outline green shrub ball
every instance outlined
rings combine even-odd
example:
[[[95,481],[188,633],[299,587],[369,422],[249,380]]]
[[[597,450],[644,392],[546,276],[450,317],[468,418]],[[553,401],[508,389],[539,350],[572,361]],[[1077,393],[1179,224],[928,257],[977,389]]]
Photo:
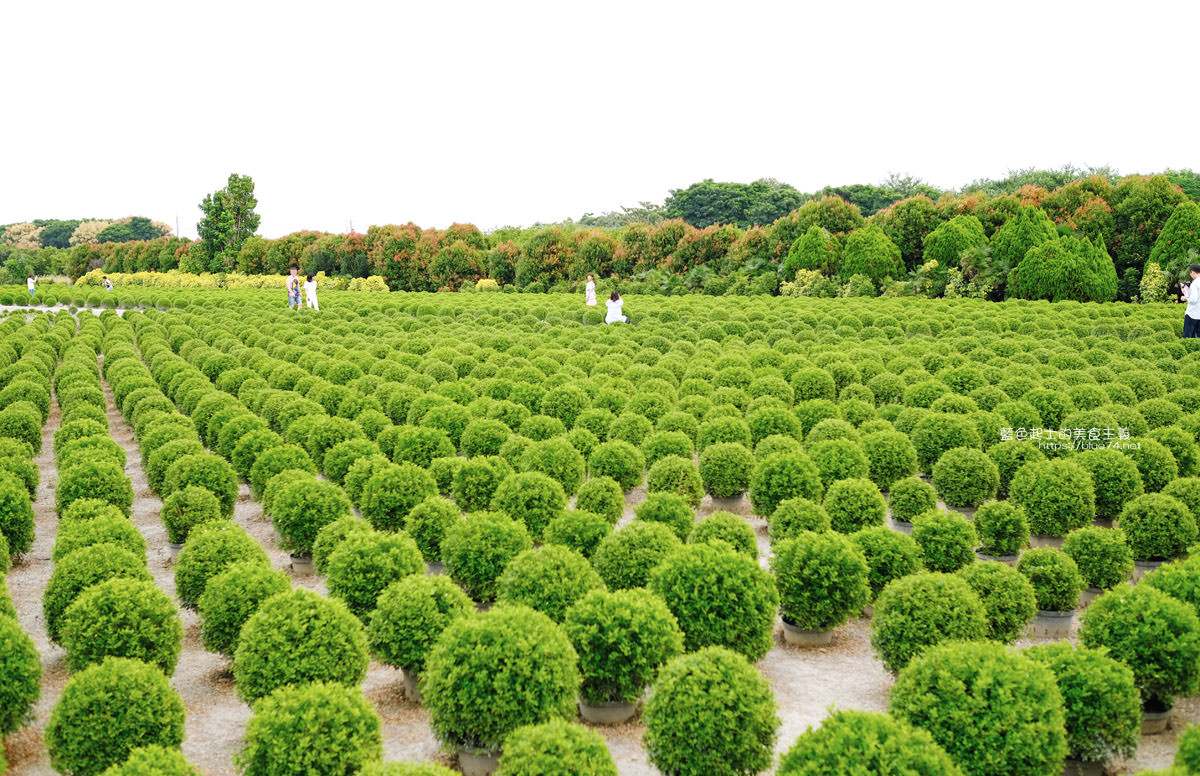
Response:
[[[828,630],[843,624],[852,616],[857,616],[870,599],[869,568],[861,552],[849,538],[832,532],[822,533],[803,532],[776,545],[771,567],[779,595],[780,609],[785,622],[809,630]]]
[[[556,719],[542,724],[519,728],[509,735],[504,744],[504,749],[496,776],[529,776],[536,773],[545,776],[617,776],[618,772],[603,736],[587,727]]]
[[[450,500],[437,496],[430,496],[414,507],[405,518],[404,529],[416,542],[426,561],[430,563],[442,562],[442,542],[449,528],[461,519],[460,509]],[[314,564],[316,555],[314,550]]]
[[[40,656],[32,639],[21,627],[15,617],[0,611],[0,737],[13,733],[25,723],[32,721],[32,708],[40,696],[40,682],[42,673]]]
[[[327,582],[330,595],[341,599],[355,615],[366,621],[380,594],[389,585],[407,576],[425,572],[425,562],[413,539],[404,533],[388,534],[376,532],[353,532],[341,542],[329,557],[327,565]]]
[[[382,742],[379,717],[360,689],[333,683],[316,682],[308,685],[280,688],[254,704],[254,714],[246,725],[245,746],[236,756],[245,776],[306,776],[310,774],[355,773],[364,765],[382,758]]]
[[[1017,570],[1028,578],[1034,589],[1039,610],[1064,612],[1073,610],[1084,584],[1083,580],[1074,561],[1061,550],[1050,548],[1034,548],[1022,554],[1018,562]]]
[[[904,774],[926,774],[930,776],[962,776],[959,768],[927,731],[900,722],[886,714],[852,710],[837,710],[823,720],[817,729],[809,728],[781,758],[778,771],[779,776],[828,776],[832,774],[862,773],[866,776],[900,776]]]
[[[994,561],[986,561],[966,565],[958,573],[974,590],[982,602],[987,620],[987,637],[1003,643],[1010,643],[1022,634],[1025,628],[1038,612],[1038,604],[1033,585],[1025,575],[1009,565]]]
[[[934,645],[949,641],[982,639],[987,634],[987,622],[985,610],[979,597],[965,580],[956,575],[929,572],[910,575],[889,583],[877,597],[871,625],[871,643],[886,668],[890,671],[899,671],[917,655]]]
[[[606,518],[594,513],[577,509],[573,511],[564,511],[549,523],[544,533],[544,541],[548,544],[562,545],[578,552],[588,559],[592,558],[601,541],[613,532],[612,526]]]
[[[1026,656],[1050,669],[1054,674],[1063,700],[1065,724],[1070,759],[1104,763],[1114,758],[1132,756],[1140,744],[1141,726],[1141,700],[1130,668],[1100,651],[1063,642],[1033,646],[1023,650]],[[1185,750],[1181,736],[1180,751]]]
[[[182,647],[182,627],[173,602],[150,581],[116,578],[92,586],[83,591],[67,609],[62,618],[60,640],[65,650],[68,670],[77,672],[110,656],[134,658],[156,666],[168,676],[173,674]]]
[[[1134,561],[1132,553],[1122,530],[1093,526],[1072,531],[1063,542],[1062,549],[1076,564],[1086,586],[1099,589],[1109,589],[1128,579],[1134,571]]]
[[[801,497],[795,497],[783,501],[776,508],[768,520],[768,534],[772,544],[794,536],[804,531],[822,532],[832,530],[832,523],[828,514],[820,504]]]
[[[242,627],[264,600],[291,589],[291,583],[287,574],[255,561],[241,561],[228,566],[209,580],[197,604],[201,619],[201,635],[205,649],[232,659]]]
[[[791,498],[798,497],[819,502],[823,494],[823,487],[820,474],[815,464],[804,452],[774,454],[761,459],[756,466],[751,482],[750,491],[751,504],[758,515],[769,519],[781,502]]]
[[[166,472],[164,494],[171,494],[189,486],[198,486],[209,490],[217,497],[222,517],[232,518],[238,492],[237,476],[232,467],[224,460],[212,454],[187,455],[175,461]]]
[[[468,596],[446,576],[413,575],[389,585],[379,597],[368,628],[368,638],[371,650],[384,663],[419,675],[424,668],[427,655],[441,634],[450,623],[475,611],[474,605]]]
[[[583,483],[577,494],[574,509],[595,514],[604,517],[611,525],[615,525],[624,513],[625,503],[624,494],[619,484],[613,479],[603,476],[596,476]]]
[[[201,776],[200,771],[188,761],[178,749],[165,747],[158,745],[150,745],[134,749],[125,761],[118,765],[114,765],[104,771],[103,776]]]
[[[1091,473],[1095,492],[1096,518],[1110,521],[1116,519],[1129,501],[1143,493],[1142,479],[1136,464],[1130,457],[1115,449],[1104,448],[1083,451],[1074,460]]]
[[[1108,654],[1131,668],[1144,703],[1158,704],[1169,709],[1176,697],[1195,693],[1200,684],[1200,622],[1193,607],[1149,585],[1128,586],[1120,585],[1095,599],[1082,614],[1079,637],[1083,646],[1108,649]]]
[[[167,530],[168,540],[173,543],[182,544],[186,541],[188,533],[196,525],[222,519],[220,504],[214,494],[205,488],[189,485],[168,495],[163,501],[161,512],[162,519]]]
[[[650,468],[647,474],[647,489],[649,493],[669,493],[679,495],[693,508],[698,506],[704,494],[704,486],[699,473],[690,459],[671,455],[656,461]]]
[[[1095,515],[1095,497],[1091,474],[1087,469],[1069,459],[1026,462],[1014,475],[1010,488],[1011,500],[1025,512],[1032,534],[1064,538],[1070,531],[1092,523]]]
[[[997,557],[1007,557],[1016,556],[1029,542],[1029,527],[1023,511],[1008,501],[990,501],[979,507],[974,516],[975,526],[980,544],[980,553]]]
[[[734,776],[759,773],[771,765],[779,722],[775,698],[766,679],[741,654],[719,647],[709,647],[675,658],[665,665],[653,687],[642,716],[646,729],[644,744],[652,764],[662,772],[683,776]]]
[[[115,506],[128,518],[133,500],[133,490],[129,479],[122,468],[113,463],[84,461],[76,464],[60,472],[59,479],[55,490],[58,513],[62,514],[74,500],[85,498],[97,498]],[[28,502],[28,496],[21,487],[21,496]]]
[[[718,443],[706,447],[700,455],[699,470],[705,491],[715,498],[722,499],[736,497],[748,491],[755,464],[754,455],[744,446],[737,443]]]
[[[325,597],[308,590],[291,590],[266,599],[242,627],[234,657],[233,674],[239,695],[250,703],[283,686],[321,681],[355,686],[364,678],[368,663],[366,635],[362,624],[339,600]]]
[[[523,551],[506,566],[497,583],[497,602],[523,605],[545,614],[556,622],[561,622],[568,608],[590,591],[604,588],[604,584],[587,559],[577,552],[566,547],[551,544]]]
[[[526,725],[543,723],[555,719],[573,719],[576,713],[576,698],[580,685],[577,654],[563,630],[544,615],[524,607],[504,605],[482,614],[456,619],[444,631],[429,654],[419,687],[437,739],[447,746],[469,750],[496,750],[514,730]]]
[[[643,587],[647,584],[650,573],[661,561],[682,544],[677,534],[667,525],[657,522],[636,520],[603,538],[592,558],[593,565],[609,589],[614,590]]]
[[[43,596],[43,613],[51,642],[59,643],[61,623],[66,610],[79,594],[91,586],[113,578],[125,578],[148,581],[152,581],[144,555],[135,555],[127,549],[108,543],[102,543],[80,549],[68,555],[55,565]]]
[[[135,555],[144,557],[146,550],[146,542],[140,531],[129,519],[116,514],[110,514],[87,520],[62,521],[58,530],[52,555],[52,560],[57,563],[68,555],[79,549],[97,544],[107,543],[125,548]]]
[[[899,480],[893,484],[888,497],[889,506],[892,512],[893,519],[900,522],[911,523],[916,516],[934,509],[937,504],[937,493],[933,486],[914,476]]]
[[[498,512],[481,512],[472,514],[452,525],[446,532],[441,544],[445,572],[476,601],[490,601],[495,598],[498,579],[508,563],[520,553],[532,547],[532,540],[525,524]]]
[[[567,506],[567,496],[560,483],[547,475],[539,472],[524,472],[507,477],[497,489],[492,499],[491,508],[523,523],[532,537],[541,538],[547,524]]]
[[[1059,776],[1068,750],[1064,724],[1063,701],[1051,670],[994,642],[980,642],[937,645],[915,659],[899,673],[889,699],[889,712],[901,721],[928,731],[960,767],[965,775],[981,776],[1001,773],[1012,776]]]
[[[681,540],[685,540],[692,530],[695,518],[693,508],[684,497],[674,493],[651,493],[634,508],[636,520],[660,523],[670,527]]]
[[[932,475],[933,483],[947,505],[957,507],[975,507],[996,495],[999,481],[999,474],[995,463],[980,449],[961,447],[946,451],[934,465]]]
[[[250,562],[269,567],[269,559],[261,545],[240,526],[226,522],[203,524],[193,530],[177,558],[174,573],[177,597],[185,607],[194,609],[203,593],[209,580],[230,565],[241,562]]]
[[[125,762],[133,750],[150,745],[178,749],[184,738],[184,704],[161,671],[139,660],[112,657],[73,676],[67,683],[46,727],[45,742],[55,771],[76,776],[96,776],[112,766]]]
[[[1189,774],[1200,771],[1200,726],[1191,725],[1178,736],[1177,743],[1177,748],[1174,765]]]
[[[848,536],[863,555],[868,567],[868,582],[870,590],[870,599],[874,600],[890,581],[918,572],[921,567],[921,554],[919,545],[908,535],[880,526],[863,529]]]
[[[758,544],[754,530],[744,518],[729,512],[715,511],[695,524],[687,538],[688,543],[723,542],[738,551],[752,558],[758,558]]]
[[[957,570],[973,562],[978,541],[974,525],[960,513],[937,510],[932,510],[916,517],[913,522],[912,537],[921,549],[922,564],[929,570],[949,573]]]
[[[457,469],[453,474],[451,492],[458,507],[463,511],[469,512],[487,509],[500,483],[514,472],[503,458],[497,457],[482,457],[466,460],[457,458],[451,459],[438,459],[456,461]]]
[[[375,531],[365,519],[352,515],[346,515],[320,528],[313,543],[312,557],[314,569],[320,574],[325,575],[328,571],[327,567],[329,558],[342,542],[351,535],[357,533],[371,533]]]
[[[1148,493],[1132,499],[1122,511],[1116,524],[1124,534],[1135,560],[1148,561],[1170,560],[1181,555],[1197,539],[1197,524],[1188,507],[1178,500],[1160,493]]]
[[[895,482],[914,475],[917,470],[917,460],[916,451],[907,435],[896,431],[881,431],[865,435],[862,442],[869,464],[869,477],[880,489],[889,490]]]
[[[281,547],[292,554],[300,556],[311,555],[316,537],[321,528],[352,514],[352,507],[343,490],[330,482],[305,477],[284,487],[274,498],[272,513],[272,521],[282,537]]]
[[[832,529],[840,533],[849,534],[866,527],[885,524],[887,506],[883,497],[874,483],[866,479],[844,479],[832,483],[826,492],[823,503],[824,510],[830,517]]]
[[[761,658],[771,647],[775,615],[779,600],[773,578],[753,560],[725,546],[698,544],[683,546],[673,551],[650,573],[648,588],[663,599],[677,618],[684,633],[686,648],[691,651],[707,646],[721,646],[737,651],[753,660]]]
[[[430,762],[406,762],[395,761],[369,763],[359,772],[364,776],[459,776],[459,772],[438,764]]]
[[[396,531],[402,528],[406,516],[414,507],[428,497],[438,494],[437,483],[429,472],[412,463],[405,462],[381,468],[366,482],[360,503],[362,516],[380,531]]]
[[[627,492],[641,483],[645,466],[644,456],[636,447],[627,441],[615,439],[597,445],[591,452],[588,458],[588,467],[592,477],[605,476],[614,480]]]

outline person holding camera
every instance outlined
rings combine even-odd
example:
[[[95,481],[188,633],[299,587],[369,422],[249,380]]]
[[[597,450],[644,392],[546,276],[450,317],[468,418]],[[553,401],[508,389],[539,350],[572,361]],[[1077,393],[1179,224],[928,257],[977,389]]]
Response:
[[[1195,282],[1200,275],[1200,264],[1192,263],[1189,267],[1191,282],[1180,284],[1182,293],[1180,298],[1186,305],[1183,328],[1183,338],[1200,338],[1200,283]]]

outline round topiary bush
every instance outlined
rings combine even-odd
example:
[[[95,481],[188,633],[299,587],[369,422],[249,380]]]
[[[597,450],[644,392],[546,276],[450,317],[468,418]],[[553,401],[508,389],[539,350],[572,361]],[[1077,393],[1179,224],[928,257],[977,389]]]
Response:
[[[624,513],[625,499],[620,485],[613,479],[603,476],[595,476],[583,483],[578,492],[575,503],[575,509],[602,516],[611,524],[615,525]]]
[[[241,562],[251,562],[270,567],[270,561],[261,545],[239,525],[227,522],[206,523],[194,528],[177,558],[174,573],[178,599],[187,608],[195,608],[209,580],[230,565]]]
[[[849,538],[831,532],[823,533],[804,532],[776,544],[771,566],[779,596],[781,614],[786,623],[809,630],[828,630],[843,624],[851,617],[859,614],[870,598],[869,568],[863,555]]]
[[[417,676],[423,671],[427,655],[449,623],[475,612],[471,599],[448,578],[442,575],[411,575],[388,586],[379,597],[368,628],[368,637],[371,651],[385,663]]]
[[[1083,580],[1074,561],[1061,550],[1050,548],[1034,548],[1022,554],[1018,562],[1017,570],[1029,579],[1034,589],[1039,610],[1061,612],[1070,611],[1074,608],[1083,585]]]
[[[521,552],[506,566],[497,583],[497,600],[502,603],[520,604],[541,612],[557,622],[561,622],[568,608],[590,591],[604,588],[604,583],[585,558],[575,551],[560,545],[551,544]]]
[[[917,469],[916,451],[907,435],[894,431],[880,431],[866,435],[861,442],[869,463],[869,477],[880,488],[886,490],[899,480],[914,475]]]
[[[15,617],[0,611],[0,737],[13,733],[32,718],[32,708],[40,696],[40,682],[42,674],[40,656],[32,639],[21,627]]]
[[[200,627],[204,648],[232,659],[243,626],[265,600],[277,594],[289,591],[292,585],[286,573],[254,561],[244,561],[230,564],[209,580],[197,603],[201,619]]]
[[[877,526],[863,529],[848,536],[863,555],[868,567],[868,583],[870,590],[870,600],[874,600],[889,582],[917,572],[921,567],[921,555],[920,548],[910,536],[882,526]]]
[[[504,442],[512,435],[512,431],[500,420],[492,419],[478,418],[473,420],[464,428],[460,441],[460,450],[463,455],[469,457],[497,455]]]
[[[134,749],[154,745],[175,749],[181,745],[184,735],[184,704],[161,671],[138,660],[113,657],[79,672],[68,681],[46,727],[45,740],[52,764],[56,771],[77,776],[97,776],[111,766],[125,762]]]
[[[933,412],[922,418],[912,430],[910,437],[916,452],[918,465],[922,471],[930,473],[936,463],[944,453],[953,448],[962,447],[982,449],[982,442],[978,429],[969,419],[961,415]]]
[[[703,776],[707,774],[756,774],[771,765],[779,720],[774,696],[766,679],[740,654],[720,647],[707,647],[696,652],[674,658],[663,667],[646,703],[642,719],[646,727],[644,743],[651,761],[661,772],[687,776]]]
[[[1070,531],[1092,523],[1095,515],[1093,482],[1090,472],[1072,460],[1061,459],[1034,461],[1023,465],[1014,476],[1010,488],[1011,500],[1025,512],[1032,534],[1064,538]]]
[[[780,502],[768,520],[769,537],[772,544],[794,536],[803,531],[823,532],[831,530],[832,523],[828,514],[820,504],[801,497],[793,497]]]
[[[109,543],[101,543],[80,549],[68,555],[56,564],[47,585],[43,598],[43,613],[51,642],[58,643],[63,615],[68,607],[82,591],[95,584],[114,578],[124,578],[152,581],[144,555],[136,555],[124,548]]]
[[[146,542],[139,530],[129,519],[122,516],[118,512],[86,520],[62,521],[59,526],[51,559],[57,563],[68,555],[77,550],[94,545],[107,543],[127,549],[136,556],[144,556],[146,551]]]
[[[758,543],[753,529],[744,518],[725,511],[715,511],[695,524],[686,540],[690,543],[723,542],[739,552],[756,559],[758,555]]]
[[[328,478],[337,484],[342,484],[352,464],[359,459],[372,455],[379,454],[379,447],[372,441],[361,438],[354,438],[338,443],[327,452],[323,460],[323,470]]]
[[[618,771],[603,737],[587,727],[557,719],[545,723],[518,728],[505,739],[504,750],[496,776],[523,776],[534,773],[585,774],[589,776],[617,776]]]
[[[170,494],[163,501],[160,515],[166,528],[169,541],[176,544],[183,544],[192,528],[201,524],[222,519],[220,502],[212,492],[199,486],[189,485]]]
[[[753,560],[727,547],[708,544],[697,544],[678,547],[650,572],[648,588],[662,598],[677,618],[684,633],[686,648],[691,651],[707,646],[723,646],[757,660],[771,647],[775,613],[779,598],[772,577]]]
[[[1079,638],[1084,647],[1107,648],[1108,654],[1131,668],[1145,708],[1159,711],[1169,709],[1177,696],[1193,694],[1200,685],[1200,623],[1193,607],[1149,585],[1128,586],[1120,585],[1095,599],[1082,614]]]
[[[923,565],[930,570],[949,573],[975,561],[974,549],[979,545],[973,524],[960,513],[943,511],[935,509],[918,516],[913,521],[912,537],[920,547]]]
[[[541,472],[557,482],[567,494],[574,494],[583,480],[587,464],[581,453],[565,438],[554,438],[534,443],[527,448],[523,454],[520,468],[527,472]]]
[[[691,460],[676,456],[667,456],[653,463],[647,475],[647,490],[651,493],[670,493],[680,495],[693,508],[698,506],[704,494],[704,487],[699,473]]]
[[[173,674],[182,647],[182,627],[172,601],[150,581],[116,578],[92,586],[81,592],[63,614],[60,626],[60,641],[65,650],[68,670],[77,672],[108,657],[123,657],[134,658],[156,666],[168,676]]]
[[[669,526],[657,522],[636,520],[604,538],[600,543],[593,557],[593,565],[609,589],[616,590],[645,586],[653,569],[681,544],[679,537]]]
[[[1103,448],[1087,450],[1074,457],[1074,461],[1091,473],[1095,494],[1096,517],[1103,520],[1113,520],[1117,518],[1128,501],[1144,492],[1140,473],[1135,462],[1128,456],[1115,449]]]
[[[825,718],[818,729],[809,728],[781,758],[778,771],[779,776],[820,776],[861,772],[865,774],[925,774],[941,776],[962,776],[959,768],[927,731],[907,725],[885,714],[851,710],[838,710]]]
[[[871,643],[886,668],[894,672],[904,667],[916,655],[933,645],[956,640],[971,640],[983,638],[987,631],[987,621],[982,602],[967,582],[959,576],[941,573],[917,573],[895,580],[887,585],[876,599],[871,626]]]
[[[624,491],[629,491],[641,483],[645,466],[645,460],[641,452],[632,444],[624,440],[614,439],[597,445],[591,452],[588,458],[588,469],[593,477],[606,476],[617,482]]]
[[[893,484],[888,496],[888,503],[895,521],[903,523],[911,523],[915,517],[936,508],[937,500],[937,493],[933,486],[916,477],[909,477],[897,481]]]
[[[164,495],[168,495],[189,486],[198,486],[209,490],[216,496],[220,505],[221,515],[227,518],[232,517],[238,493],[237,476],[231,466],[221,458],[211,454],[187,455],[175,461],[167,471],[165,479]]]
[[[185,438],[177,438],[167,442],[156,448],[150,448],[143,446],[144,462],[144,467],[148,483],[153,490],[160,493],[164,491],[167,472],[177,459],[184,457],[204,453],[203,445],[191,435]]]
[[[339,600],[325,597],[312,591],[299,589],[281,593],[264,600],[242,627],[234,657],[233,674],[239,695],[250,703],[283,686],[321,681],[355,686],[364,678],[368,662],[366,636],[362,625]]]
[[[432,762],[406,762],[394,761],[369,763],[359,772],[364,776],[457,776],[459,772]]]
[[[318,532],[324,527],[342,518],[352,514],[352,507],[343,490],[330,482],[308,477],[303,477],[286,485],[275,495],[271,507],[272,521],[281,536],[281,547],[296,556],[311,555]]]
[[[505,605],[479,615],[456,619],[445,629],[429,653],[419,687],[431,718],[431,725],[438,740],[449,746],[466,750],[498,750],[511,732],[525,725],[575,717],[580,678],[575,651],[565,633],[546,616],[525,607]]]
[[[1068,746],[1068,756],[1074,760],[1104,763],[1116,757],[1131,757],[1140,743],[1141,703],[1133,673],[1128,667],[1098,650],[1075,646],[1064,641],[1026,648],[1023,654],[1053,671],[1063,701],[1065,728]]]
[[[532,540],[525,524],[504,514],[492,512],[481,512],[472,514],[450,526],[441,542],[442,556],[446,573],[476,601],[490,601],[495,598],[498,579],[508,563],[520,553],[532,547]]]
[[[1135,559],[1142,561],[1170,560],[1179,556],[1197,539],[1197,524],[1189,509],[1177,499],[1157,493],[1147,493],[1132,499],[1121,512],[1117,525],[1123,532]]]
[[[36,453],[40,452],[42,447],[42,422],[41,415],[35,407],[27,402],[14,402],[0,411],[0,438],[11,439],[26,443]]]
[[[1129,578],[1134,570],[1133,555],[1122,531],[1093,526],[1072,531],[1063,542],[1062,550],[1074,561],[1086,586],[1099,589],[1110,589]]]
[[[647,495],[646,499],[637,505],[634,509],[636,519],[661,523],[670,527],[681,540],[686,539],[692,530],[694,519],[693,509],[682,496],[672,493],[652,493]]]
[[[887,506],[882,495],[874,484],[868,479],[846,479],[833,482],[825,493],[823,508],[830,518],[832,529],[840,533],[849,534],[866,527],[885,524]]]
[[[454,503],[441,497],[433,496],[426,499],[414,507],[405,518],[404,529],[416,542],[427,562],[440,564],[442,557],[441,543],[448,529],[460,519],[460,511]]]
[[[375,531],[367,521],[352,514],[338,519],[320,528],[313,543],[312,557],[314,569],[320,574],[326,574],[329,557],[346,538],[355,533],[371,533]]]
[[[423,500],[438,493],[437,483],[428,471],[414,464],[405,462],[380,469],[367,481],[360,504],[362,516],[378,530],[387,531],[400,530],[408,513]]]
[[[245,776],[296,776],[319,773],[356,773],[364,765],[382,758],[382,743],[379,718],[374,708],[357,687],[348,687],[335,683],[317,682],[295,687],[282,687],[254,704],[254,714],[246,725],[245,746],[236,756]]]
[[[154,745],[149,745],[132,750],[128,758],[121,764],[112,766],[103,772],[103,776],[201,776],[200,771],[187,760],[179,749]]]
[[[543,538],[546,543],[561,545],[574,550],[587,558],[591,558],[602,540],[612,533],[612,526],[607,519],[597,514],[577,509],[573,511],[564,511],[547,525]]]
[[[968,582],[979,597],[984,607],[987,623],[987,637],[1003,643],[1010,643],[1018,637],[1038,612],[1037,600],[1033,586],[1025,575],[1007,564],[991,561],[968,564],[957,573]]]
[[[1181,769],[1184,773],[1177,776],[1185,776],[1200,770],[1200,726],[1192,725],[1182,732],[1177,739],[1177,749],[1174,763],[1175,769],[1169,772],[1174,776],[1177,769]]]
[[[933,483],[947,505],[961,507],[974,507],[995,496],[999,482],[999,473],[995,464],[981,449],[961,447],[945,451],[933,468]]]
[[[301,446],[290,444],[283,444],[265,451],[257,459],[251,469],[250,482],[254,497],[261,499],[271,478],[283,471],[298,470],[316,474],[316,467],[307,452]]]
[[[57,509],[59,516],[77,499],[88,498],[98,499],[117,507],[125,517],[129,516],[133,499],[133,490],[129,479],[122,468],[113,463],[82,461],[60,472],[59,479],[55,489]],[[5,490],[13,486],[3,480],[0,484],[0,503],[7,503],[8,499],[3,498]],[[14,485],[28,506],[28,496],[19,485]],[[10,545],[17,546],[10,535]]]
[[[704,489],[714,498],[724,499],[736,497],[748,490],[755,465],[754,455],[744,446],[737,443],[716,443],[705,448],[700,455],[699,470]]]
[[[797,497],[820,502],[824,489],[820,474],[815,464],[804,452],[775,454],[765,457],[758,462],[751,480],[750,493],[751,504],[758,515],[769,519],[782,501]]]
[[[984,504],[977,510],[974,517],[981,553],[995,557],[1007,557],[1016,556],[1029,541],[1029,529],[1023,510],[1006,501],[993,501]]]
[[[547,524],[566,507],[567,497],[561,485],[549,476],[539,472],[524,472],[507,477],[497,489],[492,501],[491,508],[523,523],[532,537],[541,538]]]
[[[453,476],[452,494],[455,502],[462,511],[469,512],[487,509],[497,489],[503,480],[512,474],[512,469],[504,459],[497,457],[481,457],[467,460],[459,459],[449,459],[460,462]]]
[[[425,562],[414,540],[404,533],[388,534],[372,532],[353,532],[344,539],[331,554],[326,565],[329,594],[341,599],[354,614],[365,621],[375,606],[376,600],[387,586],[407,576],[425,572]]]
[[[1135,462],[1140,472],[1144,488],[1147,493],[1154,493],[1159,491],[1179,475],[1178,466],[1173,454],[1168,447],[1148,437],[1137,437],[1120,450]]]
[[[889,696],[889,711],[901,721],[928,731],[966,773],[979,776],[999,773],[1032,776],[1056,776],[1061,773],[1068,749],[1064,726],[1063,702],[1052,671],[1032,660],[993,642],[936,645],[917,657],[900,672]],[[997,696],[1005,699],[1004,703],[996,703]]]

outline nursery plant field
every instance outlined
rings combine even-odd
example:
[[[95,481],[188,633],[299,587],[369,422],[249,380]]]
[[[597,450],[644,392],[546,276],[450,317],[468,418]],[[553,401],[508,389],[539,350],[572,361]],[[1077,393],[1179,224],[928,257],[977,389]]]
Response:
[[[0,774],[344,774],[438,776],[455,773],[654,775],[894,773],[1055,776],[1091,766],[1113,773],[1200,773],[1200,618],[1200,562],[1189,555],[1200,538],[1200,353],[1181,335],[1179,306],[938,299],[629,296],[630,325],[608,325],[577,296],[323,292],[320,312],[288,310],[281,291],[128,287],[113,291],[54,289],[58,309],[9,309],[0,335]]]

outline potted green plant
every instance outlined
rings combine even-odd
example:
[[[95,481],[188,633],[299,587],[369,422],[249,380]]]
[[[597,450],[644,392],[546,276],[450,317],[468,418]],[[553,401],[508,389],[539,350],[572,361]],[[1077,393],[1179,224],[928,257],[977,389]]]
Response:
[[[744,517],[723,511],[715,511],[694,524],[687,539],[688,543],[713,542],[723,542],[750,557],[757,559],[759,551],[756,533]]]
[[[803,531],[825,532],[832,529],[832,521],[821,504],[801,497],[793,497],[780,502],[768,520],[768,535],[772,544],[794,536]]]
[[[1011,566],[994,561],[982,561],[965,566],[957,572],[972,588],[982,602],[987,620],[987,637],[1003,643],[1010,643],[1023,633],[1038,611],[1035,591],[1027,577]]]
[[[381,593],[390,584],[411,575],[424,574],[426,567],[422,556],[414,540],[403,532],[394,534],[371,531],[362,531],[349,534],[331,554],[326,565],[329,595],[342,600],[350,611],[367,623]]]
[[[705,448],[699,458],[699,471],[705,490],[711,498],[713,510],[737,513],[743,509],[745,491],[749,489],[755,463],[753,454],[743,445],[731,442],[712,444]]]
[[[1008,501],[990,501],[979,507],[975,512],[974,521],[980,544],[977,555],[982,560],[993,560],[1015,566],[1019,553],[1029,542],[1029,527],[1023,511]]]
[[[312,557],[313,545],[320,529],[342,518],[352,514],[352,507],[343,490],[332,483],[308,476],[301,477],[280,489],[272,503],[272,520],[280,537],[282,548],[290,553],[293,571],[301,577],[312,573]]]
[[[544,771],[547,762],[552,762],[566,772],[599,776],[617,776],[617,768],[603,736],[582,725],[555,719],[545,723],[518,728],[505,740],[504,753],[495,776],[519,776]]]
[[[833,532],[822,533],[805,532],[777,544],[771,566],[779,596],[786,643],[798,646],[824,646],[833,642],[833,629],[860,613],[870,598],[869,571],[865,558],[850,539]]]
[[[1121,513],[1116,524],[1123,532],[1132,552],[1137,572],[1143,574],[1156,568],[1164,562],[1180,556],[1197,539],[1197,525],[1189,509],[1177,499],[1157,493],[1147,493],[1129,501]]]
[[[949,512],[935,509],[914,517],[912,536],[920,548],[923,565],[929,570],[948,573],[953,572],[975,561],[975,548],[979,545],[974,526],[966,517],[957,512]]]
[[[868,581],[870,589],[870,600],[874,601],[890,581],[918,572],[921,567],[921,549],[910,536],[883,526],[875,526],[858,531],[848,537],[863,554],[868,566]],[[864,607],[864,615],[873,615],[873,606]]]
[[[642,587],[646,585],[651,571],[666,557],[682,544],[676,533],[667,525],[655,521],[635,520],[602,538],[592,558],[592,563],[610,591]]]
[[[866,527],[885,524],[887,505],[878,488],[867,478],[837,480],[828,487],[822,504],[831,521],[831,526],[834,531],[844,534],[849,534]]]
[[[1074,560],[1084,581],[1085,588],[1080,595],[1080,605],[1085,607],[1101,593],[1129,579],[1134,570],[1133,555],[1121,529],[1093,526],[1074,530],[1064,540],[1063,551]]]
[[[1034,589],[1038,610],[1034,631],[1036,635],[1055,640],[1065,638],[1069,633],[1075,614],[1075,607],[1084,582],[1074,561],[1062,550],[1044,547],[1031,549],[1023,554],[1018,562],[1017,570],[1028,578]]]
[[[442,557],[445,572],[470,596],[479,603],[488,603],[495,598],[498,580],[506,565],[521,552],[532,547],[532,541],[524,523],[498,512],[477,512],[449,526],[441,542]]]
[[[1060,547],[1063,539],[1070,531],[1091,524],[1095,515],[1095,497],[1091,472],[1067,458],[1025,463],[1014,475],[1010,488],[1010,497],[1013,503],[1024,510],[1032,533],[1031,543],[1036,547]]]
[[[578,600],[591,591],[604,588],[604,583],[587,559],[574,550],[560,545],[549,544],[521,552],[508,563],[497,581],[497,601],[501,603],[520,604],[545,614],[556,622],[561,622],[567,610]]]
[[[960,776],[961,772],[949,756],[927,731],[901,722],[886,714],[854,710],[835,710],[821,722],[819,728],[809,728],[781,758],[778,771],[779,776],[825,776],[829,774],[852,773],[867,763],[880,763],[880,767],[887,767],[884,763],[900,760],[913,773],[940,774],[944,776]]]
[[[939,458],[932,471],[932,481],[947,506],[958,509],[969,517],[974,515],[976,508],[985,501],[995,497],[999,481],[999,474],[996,465],[982,450],[972,447],[958,447],[947,451]]]
[[[563,627],[578,654],[582,681],[579,704],[581,716],[587,721],[597,724],[619,724],[633,717],[636,711],[636,704],[663,664],[683,652],[683,637],[675,617],[660,598],[641,588],[611,592],[596,590],[589,593],[567,610]]]
[[[889,492],[888,499],[893,524],[897,530],[908,534],[912,533],[912,519],[937,507],[937,496],[935,487],[915,476],[910,476],[894,482]]]
[[[923,572],[902,577],[887,584],[876,600],[871,626],[871,643],[886,669],[895,672],[904,667],[916,655],[933,645],[948,641],[982,639],[987,631],[986,613],[980,598],[962,577],[950,574]]]
[[[750,500],[756,515],[769,519],[781,502],[794,497],[799,497],[819,502],[824,492],[819,470],[805,452],[771,454],[759,460],[752,476],[750,488]]]

